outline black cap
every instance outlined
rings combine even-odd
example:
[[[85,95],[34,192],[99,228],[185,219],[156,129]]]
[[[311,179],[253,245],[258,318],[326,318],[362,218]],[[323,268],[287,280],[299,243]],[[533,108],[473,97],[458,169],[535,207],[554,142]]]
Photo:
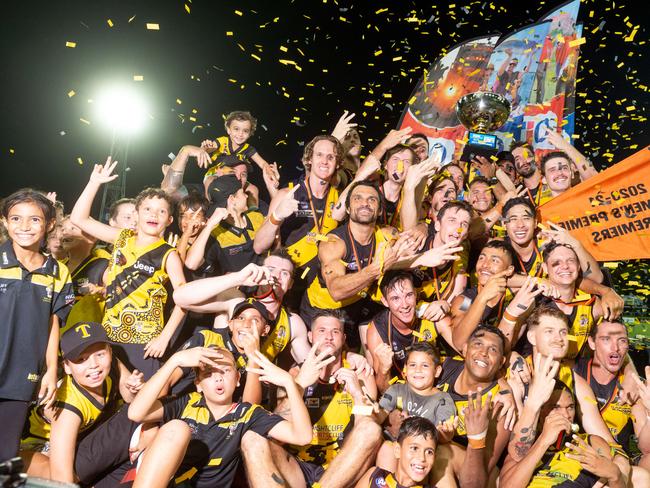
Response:
[[[90,346],[99,343],[111,343],[102,325],[95,322],[78,322],[62,335],[60,342],[60,347],[63,355],[63,359],[68,360],[75,360]]]
[[[253,299],[248,299],[244,301],[239,303],[234,307],[231,319],[236,317],[242,312],[247,309],[252,308],[257,310],[268,325],[271,321],[268,312],[266,308],[262,303],[257,300]]]
[[[208,195],[213,206],[216,207],[226,208],[229,196],[234,195],[242,186],[241,182],[233,174],[229,174],[217,178],[211,183],[208,189]]]

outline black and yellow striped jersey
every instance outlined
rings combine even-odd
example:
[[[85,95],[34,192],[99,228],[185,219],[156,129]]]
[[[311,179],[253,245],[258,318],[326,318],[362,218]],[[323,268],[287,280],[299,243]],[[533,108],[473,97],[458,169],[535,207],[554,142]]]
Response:
[[[103,324],[109,338],[115,343],[145,344],[160,335],[165,323],[163,311],[168,297],[167,286],[169,279],[165,269],[167,256],[175,249],[162,239],[147,246],[137,247],[135,231],[124,229],[120,233],[115,243],[108,272],[106,291],[106,303]]]
[[[430,484],[424,484],[410,485],[407,487],[398,483],[393,474],[386,470],[378,467],[377,466],[371,474],[368,488],[428,488]]]
[[[210,167],[205,173],[204,178],[214,176],[219,168],[224,166],[233,167],[243,163],[250,167],[251,165],[249,161],[257,152],[255,148],[246,142],[234,150],[230,137],[226,135],[214,139],[218,146],[216,150],[211,155],[211,159],[215,164]]]
[[[569,448],[564,447],[561,451],[556,451],[550,448],[542,458],[535,469],[534,474],[527,488],[591,488],[598,481],[599,477],[582,468],[579,461],[567,458],[566,454],[570,452]],[[589,443],[589,436],[586,434],[580,434],[578,435]]]
[[[230,487],[241,459],[240,445],[244,434],[249,430],[266,437],[269,431],[285,419],[267,411],[260,406],[248,403],[233,403],[231,409],[219,419],[215,419],[209,409],[202,394],[195,392],[179,397],[168,397],[162,400],[163,408],[163,423],[177,418],[188,424],[192,432],[191,439],[180,467],[174,478],[174,484],[199,488]]]
[[[260,348],[261,351],[269,360],[274,361],[281,352],[291,343],[292,337],[290,314],[284,306],[281,306],[275,322],[266,338],[264,339]]]

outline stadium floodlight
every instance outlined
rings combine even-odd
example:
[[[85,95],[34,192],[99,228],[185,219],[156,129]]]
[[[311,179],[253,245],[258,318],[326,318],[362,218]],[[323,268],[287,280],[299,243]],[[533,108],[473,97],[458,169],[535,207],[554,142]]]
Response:
[[[115,86],[101,93],[96,99],[97,115],[101,121],[115,132],[130,135],[142,129],[147,118],[147,109],[144,100],[133,90],[126,87]]]

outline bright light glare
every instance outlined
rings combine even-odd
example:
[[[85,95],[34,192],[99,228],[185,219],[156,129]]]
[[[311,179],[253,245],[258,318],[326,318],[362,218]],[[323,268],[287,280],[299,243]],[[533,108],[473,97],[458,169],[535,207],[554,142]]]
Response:
[[[101,121],[109,127],[119,132],[126,133],[133,133],[138,131],[142,128],[147,117],[147,110],[144,102],[133,90],[123,87],[116,87],[107,90],[96,99],[97,113]]]

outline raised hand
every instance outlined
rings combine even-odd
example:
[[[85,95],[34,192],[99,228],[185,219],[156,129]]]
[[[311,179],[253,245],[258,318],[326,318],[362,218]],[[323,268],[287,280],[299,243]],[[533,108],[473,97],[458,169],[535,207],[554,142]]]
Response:
[[[608,451],[602,448],[594,448],[577,435],[573,435],[573,443],[565,443],[571,452],[566,454],[567,458],[576,460],[588,471],[601,478],[605,478],[610,482],[621,479],[622,475],[618,467],[614,462]]]
[[[211,229],[213,229],[219,225],[228,215],[228,210],[225,208],[221,208],[219,207],[214,210],[212,214],[206,222],[206,226]]]
[[[143,358],[147,358],[150,357],[155,358],[159,358],[163,356],[168,346],[169,340],[160,334],[159,336],[153,339],[146,344],[144,348],[144,353]]]
[[[551,283],[548,279],[541,278],[537,278],[537,285],[541,290],[543,295],[550,298],[560,298],[560,293],[556,286]]]
[[[520,289],[518,290],[513,299],[507,308],[510,314],[517,317],[524,313],[534,304],[536,297],[540,295],[542,291],[537,284],[537,279],[528,275]]]
[[[101,185],[102,184],[108,183],[118,178],[119,174],[112,174],[114,170],[118,163],[118,161],[112,161],[112,159],[109,155],[104,165],[96,164],[90,177],[90,181]]]
[[[557,413],[551,412],[544,421],[543,429],[539,436],[539,440],[543,445],[550,446],[555,443],[562,432],[570,434],[572,426],[570,421],[565,417]]]
[[[377,346],[373,352],[374,356],[378,359],[379,364],[375,365],[375,369],[380,372],[385,374],[389,373],[393,365],[394,352],[393,351],[391,345],[382,342],[382,343]]]
[[[357,374],[352,370],[348,368],[340,368],[334,372],[333,377],[338,383],[344,385],[344,388],[353,398],[357,402],[364,398],[364,394]]]
[[[455,435],[460,420],[458,416],[452,416],[451,418],[445,421],[440,422],[436,425],[436,429],[438,433],[438,442],[441,444],[450,443]]]
[[[610,288],[600,296],[603,312],[604,320],[616,320],[621,314],[624,307],[624,301],[622,297],[616,293],[614,289]]]
[[[501,204],[505,205],[509,200],[518,197],[524,196],[528,190],[521,185],[516,187],[515,188],[513,184],[513,188],[509,189],[498,198]]]
[[[186,368],[197,367],[203,368],[206,367],[219,368],[217,361],[224,359],[223,353],[213,348],[201,347],[195,347],[193,348],[180,350],[173,355],[170,359],[178,367]]]
[[[46,197],[52,204],[56,204],[57,194],[57,192],[48,192],[46,193]]]
[[[421,162],[410,166],[407,170],[404,187],[407,189],[412,190],[416,188],[422,180],[427,180],[437,172],[440,168],[440,156],[438,152],[435,152],[434,154]]]
[[[403,144],[409,137],[412,131],[412,127],[406,127],[399,130],[391,130],[384,138],[379,145],[387,150],[399,144]]]
[[[278,168],[276,162],[266,165],[263,169],[263,178],[265,183],[267,187],[278,188],[280,183],[280,176]]]
[[[558,243],[559,244],[571,246],[574,249],[581,246],[580,242],[565,229],[555,223],[549,222],[548,224],[550,228],[543,229],[541,233],[544,238]]]
[[[295,379],[296,383],[305,388],[317,382],[322,371],[325,367],[335,361],[336,357],[331,355],[329,349],[324,350],[319,353],[317,352],[320,348],[322,344],[319,342],[315,342],[309,352],[305,360],[301,366],[298,374]]]
[[[483,156],[477,155],[471,162],[471,166],[478,170],[482,176],[489,180],[495,176],[496,165]]]
[[[357,126],[357,124],[350,121],[355,117],[355,113],[350,114],[346,109],[342,115],[339,119],[332,133],[332,137],[333,136],[342,142],[349,130]]]
[[[246,370],[251,373],[259,375],[259,381],[269,383],[286,389],[290,384],[294,383],[294,380],[289,372],[275,365],[259,351],[255,351],[252,357],[257,365],[257,367],[247,367]]]
[[[295,185],[294,187],[288,190],[273,212],[272,216],[278,220],[284,220],[290,216],[298,210],[298,201],[294,197],[295,193],[300,185]]]
[[[273,280],[271,270],[266,267],[257,265],[253,263],[250,263],[237,273],[238,277],[237,283],[241,286],[252,287],[254,286],[271,284]]]
[[[472,436],[479,441],[484,440],[487,434],[492,411],[492,393],[489,393],[484,403],[481,394],[482,390],[479,386],[476,392],[468,391],[468,403],[463,412],[465,423],[465,428],[468,436]]]
[[[136,369],[128,376],[125,382],[125,386],[131,393],[135,395],[141,389],[144,384],[144,374]]]
[[[428,304],[421,318],[431,321],[436,322],[443,319],[445,315],[449,313],[451,307],[449,303],[445,300],[437,300]]]
[[[500,272],[496,273],[490,277],[485,285],[479,293],[479,294],[486,302],[494,299],[504,294],[507,286],[507,275],[509,274],[508,269]]]
[[[548,126],[544,128],[546,137],[549,143],[559,150],[564,150],[569,143],[562,136],[562,135],[553,129]]]
[[[425,252],[418,258],[417,262],[418,266],[432,267],[437,267],[449,261],[455,261],[461,258],[456,254],[463,250],[463,246],[459,246],[457,242],[451,242],[429,250]]]
[[[632,375],[635,382],[638,388],[639,398],[646,410],[646,415],[650,415],[650,385],[648,385],[648,378],[650,378],[650,366],[645,366],[645,374],[646,378],[645,382],[638,377],[638,375]]]
[[[500,390],[492,399],[493,407],[495,411],[500,407],[499,419],[504,418],[504,425],[507,430],[511,431],[513,430],[517,420],[517,406],[513,392],[506,390]]]
[[[559,370],[560,362],[556,361],[550,356],[543,356],[539,353],[534,356],[533,376],[528,393],[526,403],[530,403],[539,409],[548,401],[552,394],[556,383],[556,376]]]
[[[510,178],[502,169],[498,168],[495,172],[495,176],[507,192],[516,191],[516,187],[514,182]]]
[[[213,140],[207,139],[203,141],[202,142],[200,148],[209,153],[214,152],[217,148],[218,150],[218,144]]]

